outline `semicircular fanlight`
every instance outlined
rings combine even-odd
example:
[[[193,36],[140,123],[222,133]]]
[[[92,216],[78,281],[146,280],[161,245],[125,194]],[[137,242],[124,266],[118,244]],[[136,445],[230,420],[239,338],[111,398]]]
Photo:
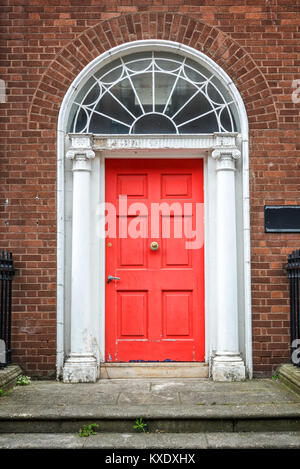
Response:
[[[73,105],[73,116],[69,131],[74,133],[119,134],[195,134],[218,132],[234,132],[238,130],[235,118],[237,114],[235,104],[228,91],[224,92],[224,85],[218,86],[219,81],[216,76],[195,61],[174,53],[154,51],[156,52],[139,52],[120,58],[101,68],[91,76],[85,86],[78,93]]]

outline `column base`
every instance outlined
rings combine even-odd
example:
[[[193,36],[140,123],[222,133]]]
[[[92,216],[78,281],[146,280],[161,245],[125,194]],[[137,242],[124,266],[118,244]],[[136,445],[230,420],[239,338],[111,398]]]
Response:
[[[72,354],[66,361],[64,365],[63,372],[63,382],[68,383],[94,382],[96,382],[99,377],[99,368],[95,357],[91,355]]]
[[[231,382],[232,381],[241,381],[245,380],[246,376],[246,372],[244,363],[240,356],[236,355],[217,355],[213,358],[212,371],[212,375],[213,381]]]

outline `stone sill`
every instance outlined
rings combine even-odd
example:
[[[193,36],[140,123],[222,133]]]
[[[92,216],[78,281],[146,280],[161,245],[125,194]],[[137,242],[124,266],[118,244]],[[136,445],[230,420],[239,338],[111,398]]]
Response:
[[[10,365],[8,366],[0,369],[0,388],[5,389],[9,389],[11,388],[15,385],[17,380],[19,376],[23,374],[23,372],[19,365]]]
[[[300,368],[298,368],[290,364],[285,364],[280,366],[278,370],[278,374],[279,380],[295,392],[300,393]]]

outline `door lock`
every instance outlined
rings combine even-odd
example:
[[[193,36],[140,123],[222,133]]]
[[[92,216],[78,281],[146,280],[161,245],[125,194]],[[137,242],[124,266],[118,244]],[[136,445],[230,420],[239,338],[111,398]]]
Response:
[[[108,284],[113,280],[120,280],[120,279],[119,277],[115,277],[110,275],[108,275],[107,280],[107,284]]]

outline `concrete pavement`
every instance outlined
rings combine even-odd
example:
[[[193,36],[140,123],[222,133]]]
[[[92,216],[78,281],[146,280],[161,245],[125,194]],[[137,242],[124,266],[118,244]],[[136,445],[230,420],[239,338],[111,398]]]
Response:
[[[224,383],[216,383],[206,379],[128,379],[100,380],[96,383],[66,384],[54,381],[34,381],[28,386],[15,386],[8,396],[0,397],[0,448],[166,448],[300,448],[300,395],[290,390],[281,382],[270,379],[255,379],[251,381]],[[97,435],[79,438],[78,431],[83,424],[98,423]],[[133,428],[136,419],[141,417],[147,425],[147,433],[139,433]]]

